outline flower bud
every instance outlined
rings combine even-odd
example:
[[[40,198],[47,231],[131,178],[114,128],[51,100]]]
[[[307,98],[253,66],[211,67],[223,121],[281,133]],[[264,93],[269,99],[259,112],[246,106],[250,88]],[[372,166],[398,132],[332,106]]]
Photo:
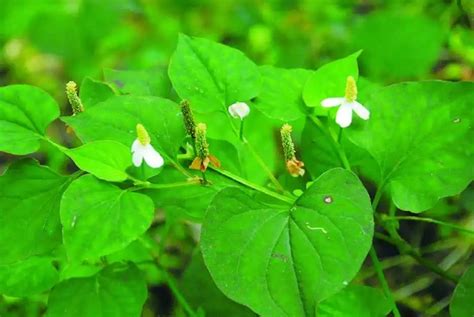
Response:
[[[242,120],[249,114],[250,110],[249,106],[246,103],[242,102],[236,102],[228,107],[228,110],[232,117],[235,118],[239,118]]]
[[[357,98],[357,86],[355,81],[353,77],[352,76],[348,76],[346,81],[345,96],[346,100],[350,102],[352,102],[356,100]]]
[[[196,127],[195,133],[196,139],[195,138],[196,157],[193,161],[189,167],[192,169],[201,170],[202,172],[206,171],[207,167],[209,163],[217,167],[220,167],[220,163],[218,159],[214,156],[210,154],[206,135],[207,131],[207,126],[203,123],[198,123]]]
[[[187,100],[183,100],[180,105],[181,105],[181,109],[183,117],[184,124],[187,134],[191,136],[194,140],[196,136],[195,132],[196,130],[196,126],[192,111],[190,107],[189,103]]]
[[[146,145],[150,144],[151,140],[149,135],[147,131],[143,125],[141,124],[137,124],[136,126],[137,138],[142,145]]]
[[[84,111],[84,108],[80,99],[77,93],[77,84],[73,81],[69,81],[66,85],[66,94],[73,111],[73,115],[75,115]]]
[[[302,168],[305,164],[297,159],[296,158],[295,153],[295,149],[293,141],[291,136],[292,128],[289,124],[284,124],[280,130],[281,136],[282,145],[287,169],[290,174],[294,177],[303,176],[306,171]]]

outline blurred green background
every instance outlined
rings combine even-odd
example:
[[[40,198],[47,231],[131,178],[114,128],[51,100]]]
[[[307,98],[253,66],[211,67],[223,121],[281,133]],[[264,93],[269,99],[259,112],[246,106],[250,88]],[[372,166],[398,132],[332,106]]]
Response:
[[[180,32],[217,41],[240,49],[258,64],[268,64],[284,67],[314,69],[331,60],[343,57],[360,49],[364,50],[359,60],[362,75],[371,81],[386,84],[409,80],[439,79],[448,80],[474,80],[474,0],[276,0],[270,1],[200,0],[0,0],[0,86],[17,83],[24,83],[39,86],[51,94],[65,107],[63,112],[68,112],[64,91],[65,83],[71,79],[80,83],[88,76],[101,80],[110,69],[144,71],[145,81],[164,74],[153,70],[166,68]],[[19,300],[10,309],[11,316],[35,316],[40,305],[25,305]],[[48,164],[57,168],[65,161],[54,151],[46,149]],[[428,301],[424,296],[414,299],[408,298],[406,304],[413,310],[422,309],[424,300]],[[431,212],[444,214],[453,204],[443,201]],[[428,298],[447,296],[451,289],[436,296],[437,288],[433,287]],[[0,153],[0,173],[5,163],[12,158]],[[463,195],[471,197],[461,201],[472,201],[472,188]],[[163,297],[163,289],[151,289],[151,296],[157,292]],[[406,281],[398,281],[401,286]]]

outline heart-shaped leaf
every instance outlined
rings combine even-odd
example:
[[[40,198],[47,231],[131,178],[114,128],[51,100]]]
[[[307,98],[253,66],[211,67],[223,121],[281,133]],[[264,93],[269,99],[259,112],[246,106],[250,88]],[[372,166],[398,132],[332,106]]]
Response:
[[[153,201],[145,195],[121,189],[111,184],[101,181],[90,175],[85,175],[73,182],[65,192],[61,202],[61,222],[63,226],[63,238],[67,253],[69,258],[74,260],[95,259],[122,249],[147,230],[151,223],[154,212]]]
[[[314,183],[293,205],[286,208],[269,207],[257,201],[238,189],[223,189],[214,199],[209,207],[203,226],[201,241],[202,252],[207,266],[218,287],[230,298],[253,309],[257,313],[264,316],[314,316],[317,303],[342,289],[357,273],[371,246],[373,231],[373,219],[369,196],[358,178],[351,172],[341,169],[333,169],[320,176]]]
[[[470,317],[474,315],[474,308],[473,304],[474,300],[474,266],[470,266],[466,271],[461,278],[459,282],[454,291],[451,301],[449,309],[450,313],[452,317]]]

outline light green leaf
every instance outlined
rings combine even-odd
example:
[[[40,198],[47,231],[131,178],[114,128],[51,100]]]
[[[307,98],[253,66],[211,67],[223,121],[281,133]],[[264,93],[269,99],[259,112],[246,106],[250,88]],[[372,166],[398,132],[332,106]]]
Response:
[[[304,101],[308,107],[316,107],[319,112],[324,113],[328,110],[320,107],[321,101],[326,98],[333,97],[344,97],[346,82],[348,76],[353,76],[357,81],[358,75],[358,68],[357,59],[362,51],[359,51],[342,59],[336,60],[324,65],[315,71],[309,78],[304,86],[303,95]]]
[[[451,301],[449,309],[451,317],[470,317],[474,316],[474,304],[473,306],[474,298],[474,266],[470,266],[464,273],[454,291]]]
[[[176,156],[181,143],[184,138],[184,129],[180,109],[177,104],[169,100],[157,97],[118,96],[109,99],[102,103],[76,116],[62,118],[62,120],[72,127],[80,139],[85,142],[100,140],[113,140],[121,143],[130,148],[136,137],[136,125],[139,123],[143,124],[147,130],[151,138],[151,143],[162,155],[166,155],[172,159]]]
[[[125,180],[129,177],[126,171],[127,167],[131,165],[131,157],[130,148],[120,143],[113,141],[104,140],[102,141],[94,141],[83,145],[74,149],[66,150],[65,152],[74,162],[80,169],[90,173],[101,179],[114,182],[120,182]]]
[[[205,39],[193,38],[180,34],[177,47],[171,59],[169,67],[169,76],[174,88],[180,97],[189,100],[193,109],[199,112],[226,111],[228,106],[238,101],[247,101],[256,96],[260,90],[260,76],[257,66],[240,51]]]
[[[180,289],[187,301],[191,304],[193,308],[200,308],[204,309],[206,317],[239,316],[237,317],[257,316],[253,312],[246,307],[238,304],[232,301],[228,298],[217,288],[210,275],[204,263],[202,256],[200,252],[195,252],[189,265],[183,274],[180,283]],[[199,288],[195,286],[199,284]]]
[[[170,94],[171,88],[171,84],[168,78],[166,68],[156,68],[158,69],[142,70],[138,71],[105,69],[104,74],[105,80],[114,86],[123,94],[131,94],[137,96],[159,96],[166,97]]]
[[[0,294],[17,297],[24,297],[40,293],[53,287],[57,283],[59,276],[58,272],[52,264],[51,259],[38,257],[29,257],[28,259],[10,264],[0,265]]]
[[[474,83],[422,82],[420,83],[405,83],[387,87],[373,94],[365,104],[371,110],[371,118],[366,122],[358,121],[346,130],[352,141],[369,152],[377,162],[380,169],[380,185],[387,185],[390,190],[393,202],[402,210],[417,212],[426,210],[435,205],[438,199],[460,193],[473,178],[472,157],[474,150],[474,140],[472,101],[474,97]]]
[[[340,292],[321,302],[318,306],[316,315],[319,317],[345,317],[349,316],[366,317],[378,317],[385,316],[391,311],[391,305],[387,298],[383,294],[380,290],[370,287],[359,285],[351,285]]]
[[[48,304],[47,317],[64,317],[65,313],[69,317],[95,317],[99,316],[116,317],[137,317],[141,316],[142,308],[147,297],[147,292],[146,283],[142,276],[140,271],[134,266],[128,265],[115,264],[107,267],[93,276],[82,278],[75,278],[64,281],[57,285],[52,291],[49,297]]]
[[[296,120],[306,115],[306,107],[302,98],[303,88],[308,78],[311,76],[312,72],[304,69],[285,69],[268,66],[261,66],[259,69],[262,76],[262,83],[261,92],[256,99],[254,103],[255,107],[259,109],[262,113],[271,118],[286,122]]]
[[[0,179],[0,236],[0,264],[9,264],[26,259],[31,256],[43,254],[50,251],[61,243],[61,231],[59,217],[59,204],[63,192],[70,182],[69,178],[57,174],[48,168],[39,165],[36,161],[29,159],[23,159],[12,164]]]
[[[43,137],[46,129],[49,124],[59,116],[59,108],[54,99],[41,89],[32,86],[24,85],[10,85],[12,86],[0,87],[0,150],[11,154],[20,155],[28,154],[37,151],[40,145],[40,141]]]
[[[148,229],[153,217],[154,209],[152,200],[145,195],[121,189],[111,184],[101,181],[90,175],[85,175],[73,182],[65,192],[61,202],[61,222],[63,226],[63,238],[68,257],[73,260],[96,259],[100,257],[117,251],[125,247]]]
[[[205,262],[217,286],[230,298],[253,309],[257,314],[265,316],[314,316],[317,303],[342,289],[357,273],[371,246],[373,231],[373,219],[369,196],[361,183],[353,173],[340,169],[333,169],[320,176],[306,192],[291,206],[284,208],[268,207],[253,199],[238,189],[223,189],[214,199],[208,209],[203,226],[201,241],[201,247]]]
[[[79,95],[84,106],[86,110],[87,109],[94,106],[99,103],[106,100],[111,97],[115,95],[111,87],[107,84],[89,77],[86,77],[82,82],[79,92]]]

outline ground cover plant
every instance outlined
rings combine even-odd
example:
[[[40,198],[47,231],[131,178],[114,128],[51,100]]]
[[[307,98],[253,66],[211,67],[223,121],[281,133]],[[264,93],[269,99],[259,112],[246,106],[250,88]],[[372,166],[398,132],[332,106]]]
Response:
[[[438,49],[426,46],[427,56],[394,67],[389,58],[381,59],[375,48],[378,34],[365,38],[369,43],[314,67],[259,65],[239,49],[209,39],[180,33],[168,64],[144,70],[105,69],[102,76],[81,76],[76,80],[63,80],[61,88],[12,82],[0,87],[0,150],[8,160],[0,180],[0,316],[407,316],[474,316],[474,270],[471,256],[474,233],[473,198],[474,82],[419,78],[415,75],[431,67]],[[405,21],[398,14],[377,15],[357,30],[360,36],[380,20]],[[426,241],[430,229],[438,241]],[[436,47],[436,34],[426,42]],[[422,19],[413,21],[430,24],[431,20]],[[66,109],[57,100],[65,100]]]

